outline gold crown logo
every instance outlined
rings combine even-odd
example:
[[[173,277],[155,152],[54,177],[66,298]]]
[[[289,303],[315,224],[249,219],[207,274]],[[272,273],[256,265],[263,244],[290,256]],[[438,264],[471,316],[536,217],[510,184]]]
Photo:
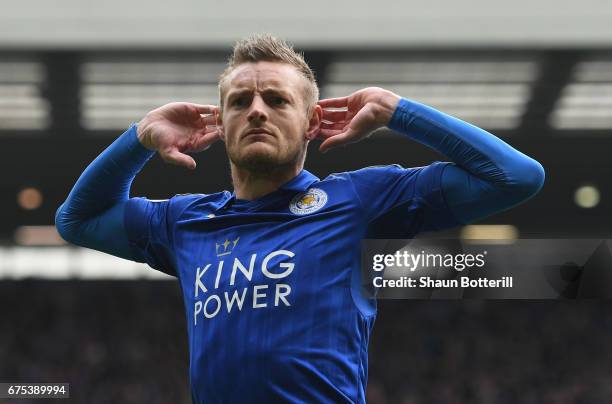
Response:
[[[228,255],[232,253],[238,242],[240,237],[239,237],[232,241],[231,241],[227,239],[222,243],[216,243],[216,253],[217,257]]]

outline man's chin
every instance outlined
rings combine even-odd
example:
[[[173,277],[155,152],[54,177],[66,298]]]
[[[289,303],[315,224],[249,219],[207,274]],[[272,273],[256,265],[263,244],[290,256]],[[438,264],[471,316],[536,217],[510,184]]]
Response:
[[[231,158],[232,162],[238,167],[246,170],[259,172],[264,171],[269,171],[283,165],[283,162],[279,160],[277,152],[276,153],[268,147],[249,147],[249,150],[243,150],[243,153],[238,157]]]

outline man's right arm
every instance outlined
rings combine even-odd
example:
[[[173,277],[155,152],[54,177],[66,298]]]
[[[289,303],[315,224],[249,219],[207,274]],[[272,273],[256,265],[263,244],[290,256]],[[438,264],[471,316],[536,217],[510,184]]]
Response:
[[[137,229],[140,242],[148,235],[142,230],[147,229],[150,235],[165,231],[157,220],[166,206],[153,205],[143,198],[129,198],[130,186],[136,175],[157,151],[164,161],[194,169],[196,164],[193,158],[184,153],[200,152],[219,139],[217,127],[213,127],[217,110],[216,106],[178,102],[165,105],[148,113],[138,125],[134,124],[95,159],[80,176],[64,203],[58,208],[55,218],[58,232],[66,241],[124,258],[141,262],[147,261],[145,252],[131,246],[126,223],[131,224],[132,233]],[[127,205],[130,205],[130,220],[126,221]],[[148,225],[157,227],[150,230]]]
[[[143,262],[143,257],[135,257],[130,248],[124,222],[125,207],[128,200],[131,184],[137,174],[155,152],[144,147],[139,141],[137,135],[137,127],[135,123],[117,139],[92,162],[81,175],[65,201],[58,209],[55,216],[57,230],[64,239],[74,244],[94,249],[124,258]]]

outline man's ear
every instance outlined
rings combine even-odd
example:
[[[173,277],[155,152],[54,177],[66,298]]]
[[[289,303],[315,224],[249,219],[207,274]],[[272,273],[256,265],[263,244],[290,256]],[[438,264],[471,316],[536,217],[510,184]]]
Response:
[[[314,106],[312,112],[311,110],[311,115],[309,119],[308,127],[305,136],[307,140],[312,140],[316,138],[319,134],[322,117],[322,108],[318,104]]]
[[[220,139],[224,142],[226,141],[225,136],[223,124],[222,114],[220,109],[216,109],[214,113],[215,113],[215,125],[216,125],[219,132]]]

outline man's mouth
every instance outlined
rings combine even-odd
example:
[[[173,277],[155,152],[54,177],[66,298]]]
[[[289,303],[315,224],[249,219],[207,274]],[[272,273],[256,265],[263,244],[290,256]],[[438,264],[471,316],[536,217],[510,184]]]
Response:
[[[249,130],[248,130],[243,137],[245,138],[253,136],[261,137],[270,136],[274,136],[271,131],[268,130],[263,128],[254,128]]]

